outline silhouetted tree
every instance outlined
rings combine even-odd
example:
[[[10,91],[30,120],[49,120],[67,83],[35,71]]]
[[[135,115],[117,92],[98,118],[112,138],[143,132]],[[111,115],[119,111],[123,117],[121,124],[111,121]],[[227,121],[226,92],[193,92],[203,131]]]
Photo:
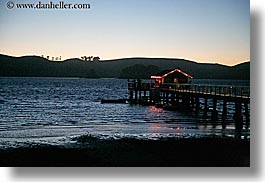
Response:
[[[89,56],[88,59],[90,61],[92,61],[93,56]]]
[[[100,57],[96,56],[98,57],[94,57],[93,60],[94,61],[99,61],[100,59]]]
[[[83,56],[80,58],[84,61],[88,61],[86,60],[90,59],[90,57],[84,56]]]
[[[98,61],[101,59],[99,57],[87,56],[83,56],[82,55],[81,60],[86,61],[90,61],[88,62],[94,61]]]

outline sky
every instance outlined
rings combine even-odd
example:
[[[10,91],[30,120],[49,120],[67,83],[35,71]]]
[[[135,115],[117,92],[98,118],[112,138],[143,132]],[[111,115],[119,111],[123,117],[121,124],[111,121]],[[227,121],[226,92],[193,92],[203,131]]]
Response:
[[[53,57],[62,56],[62,59],[74,58],[84,56],[99,56],[102,60],[106,60],[118,58],[139,57],[183,58],[203,63],[216,63],[228,65],[233,65],[250,60],[250,9],[249,0],[64,0],[64,3],[86,3],[90,4],[90,9],[73,9],[69,10],[43,9],[9,9],[5,6],[8,0],[4,0],[0,2],[0,54],[5,54],[14,56],[33,55],[43,55]],[[58,3],[62,0],[12,0],[15,3],[39,3],[39,1],[43,4],[51,2]]]

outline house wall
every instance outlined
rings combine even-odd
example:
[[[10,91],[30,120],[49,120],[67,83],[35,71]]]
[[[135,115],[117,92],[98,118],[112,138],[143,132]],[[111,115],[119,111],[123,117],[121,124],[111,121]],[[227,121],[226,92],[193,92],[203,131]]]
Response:
[[[188,83],[188,77],[185,76],[178,72],[174,72],[176,73],[173,73],[164,78],[164,83],[185,83],[183,84]]]

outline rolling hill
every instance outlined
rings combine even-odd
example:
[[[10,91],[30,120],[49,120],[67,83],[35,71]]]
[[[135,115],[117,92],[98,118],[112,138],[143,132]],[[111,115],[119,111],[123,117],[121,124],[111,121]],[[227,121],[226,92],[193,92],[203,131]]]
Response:
[[[195,78],[208,79],[231,79],[250,80],[250,62],[246,62],[233,66],[220,65],[220,64],[199,63],[192,61],[181,59],[155,58],[129,58],[110,60],[106,61],[86,62],[76,58],[62,61],[50,61],[44,58],[36,56],[31,56],[15,57],[4,55],[0,55],[0,76],[23,76],[46,77],[70,77],[109,78],[129,78],[129,75],[123,74],[125,72],[133,68],[137,69],[135,65],[142,69],[138,70],[142,78],[147,78],[152,74],[167,69],[179,68],[190,74]]]

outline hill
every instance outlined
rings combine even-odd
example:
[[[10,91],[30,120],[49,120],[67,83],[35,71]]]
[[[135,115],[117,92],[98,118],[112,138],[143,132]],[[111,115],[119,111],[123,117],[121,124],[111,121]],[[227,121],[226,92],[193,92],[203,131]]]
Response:
[[[246,80],[250,79],[250,62],[241,63],[235,66],[227,66],[218,64],[200,63],[183,59],[153,58],[129,58],[110,60],[106,61],[86,62],[76,58],[58,62],[54,61],[50,61],[42,57],[34,56],[13,57],[5,55],[0,55],[0,76],[25,76],[48,77],[82,77],[97,78],[101,77],[122,78],[129,78],[129,71],[135,70],[141,78],[148,78],[150,75],[166,69],[172,69],[178,67],[191,75],[195,78],[210,79],[235,79]],[[127,75],[123,73],[128,73]]]

